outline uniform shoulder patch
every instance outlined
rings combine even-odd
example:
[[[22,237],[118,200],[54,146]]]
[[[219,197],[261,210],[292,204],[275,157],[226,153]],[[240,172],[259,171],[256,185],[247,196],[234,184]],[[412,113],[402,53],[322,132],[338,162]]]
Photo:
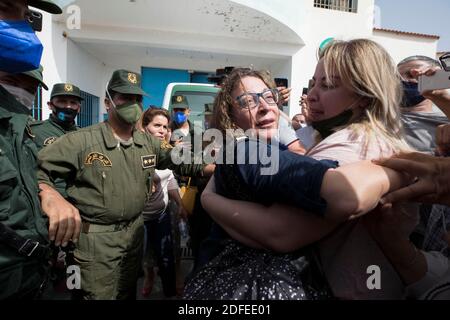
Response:
[[[89,165],[91,165],[95,162],[93,161],[98,161],[105,167],[112,167],[112,163],[110,159],[105,155],[101,153],[97,152],[91,152],[86,158],[84,162],[84,164]]]
[[[146,169],[157,166],[156,165],[156,155],[148,155],[144,156],[141,156],[142,165],[143,169]]]
[[[55,136],[51,137],[50,137],[46,139],[45,138],[43,145],[46,146],[47,146],[54,143],[58,137],[54,137]]]

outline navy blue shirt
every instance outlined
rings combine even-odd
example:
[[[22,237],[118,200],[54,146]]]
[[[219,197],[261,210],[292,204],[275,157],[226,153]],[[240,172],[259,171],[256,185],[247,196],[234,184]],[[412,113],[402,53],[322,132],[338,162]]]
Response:
[[[259,141],[247,138],[241,138],[235,145],[222,150],[222,158],[217,161],[214,175],[217,193],[231,199],[255,202],[267,205],[277,202],[293,205],[309,212],[323,216],[326,209],[326,201],[320,197],[320,192],[323,178],[327,170],[338,166],[338,162],[326,160],[319,161],[309,157],[296,154],[291,152],[283,145],[276,146],[264,144]],[[213,223],[209,237],[202,243],[199,254],[198,268],[200,268],[211,260],[224,249],[224,240],[229,239],[229,235],[217,224]]]
[[[290,151],[284,146],[267,145],[257,140],[246,138],[242,138],[234,146],[224,147],[221,160],[225,164],[217,164],[215,172],[215,180],[217,193],[231,199],[255,202],[269,205],[275,202],[288,204],[316,214],[323,215],[326,209],[326,201],[320,195],[323,177],[328,169],[338,167],[338,162],[326,160],[319,161],[309,157],[296,154]],[[230,153],[232,147],[234,154]]]

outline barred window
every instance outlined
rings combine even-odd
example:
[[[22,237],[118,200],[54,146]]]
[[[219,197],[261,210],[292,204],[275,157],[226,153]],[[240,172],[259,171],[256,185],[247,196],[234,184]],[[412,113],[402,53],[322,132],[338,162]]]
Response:
[[[341,11],[356,13],[357,12],[358,0],[314,0],[314,7],[327,9]]]
[[[42,120],[42,88],[43,87],[39,86],[35,96],[35,98],[32,109],[32,117],[36,120]]]
[[[81,91],[81,95],[84,100],[82,102],[80,112],[77,117],[77,125],[81,127],[86,127],[95,124],[99,122],[99,97],[93,95],[83,91]]]

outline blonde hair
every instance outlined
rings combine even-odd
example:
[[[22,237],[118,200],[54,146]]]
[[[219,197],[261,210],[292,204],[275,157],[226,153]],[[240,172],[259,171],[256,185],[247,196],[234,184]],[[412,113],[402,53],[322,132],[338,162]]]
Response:
[[[246,77],[253,77],[258,78],[266,84],[268,88],[273,89],[277,87],[268,72],[254,70],[247,68],[235,68],[230,74],[226,76],[221,86],[221,89],[216,97],[214,102],[213,121],[213,127],[219,130],[225,135],[227,129],[242,129],[237,126],[234,118],[233,109],[232,93],[235,88],[242,84],[242,79]]]
[[[373,41],[366,39],[357,39],[349,41],[335,41],[331,43],[320,52],[319,57],[323,60],[327,81],[333,85],[335,77],[339,77],[343,85],[367,102],[362,118],[352,119],[353,123],[348,127],[356,133],[364,132],[366,134],[365,149],[374,140],[382,141],[397,151],[411,151],[404,138],[401,117],[400,105],[403,95],[400,77],[392,59],[385,49]]]

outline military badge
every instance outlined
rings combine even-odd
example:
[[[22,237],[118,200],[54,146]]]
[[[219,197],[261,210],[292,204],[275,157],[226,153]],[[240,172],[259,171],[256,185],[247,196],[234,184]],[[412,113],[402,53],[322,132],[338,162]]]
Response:
[[[128,73],[128,81],[133,84],[137,84],[137,75],[133,73]]]
[[[142,164],[143,169],[146,169],[157,166],[156,165],[156,155],[149,155],[145,156],[141,156]]]
[[[94,153],[90,153],[86,158],[84,163],[87,165],[92,165],[94,161],[99,161],[103,167],[112,167],[112,163],[110,159],[105,155],[101,154],[103,153],[96,152],[92,152]]]
[[[54,143],[56,141],[57,137],[50,137],[46,139],[45,138],[43,145],[46,146],[47,146]]]
[[[176,98],[176,102],[180,103],[183,102],[183,97],[181,96],[177,96]]]
[[[70,84],[65,84],[64,87],[65,92],[73,92],[73,86]]]
[[[173,149],[173,146],[169,143],[167,141],[163,140],[161,143],[161,149],[165,150],[172,149]]]

